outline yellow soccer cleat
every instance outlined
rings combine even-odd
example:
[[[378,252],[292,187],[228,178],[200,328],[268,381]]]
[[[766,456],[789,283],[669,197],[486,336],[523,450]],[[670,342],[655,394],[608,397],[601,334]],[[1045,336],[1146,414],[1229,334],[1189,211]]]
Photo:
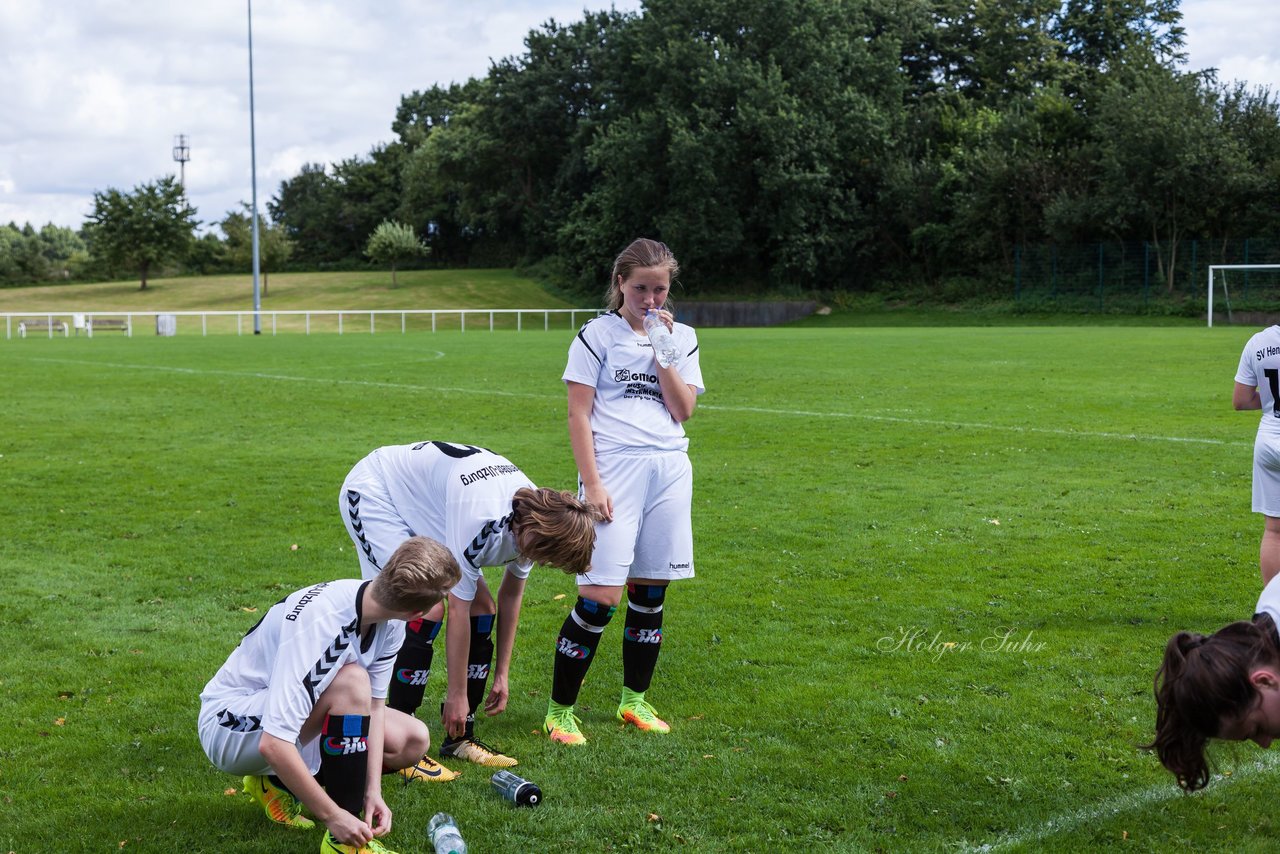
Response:
[[[442,744],[439,752],[442,757],[448,756],[466,760],[479,765],[496,768],[505,768],[514,766],[518,764],[517,760],[504,754],[472,737],[465,737],[460,739],[447,741]]]
[[[315,826],[315,822],[301,815],[302,805],[290,792],[273,784],[267,776],[257,776],[251,775],[243,777],[244,791],[260,803],[266,814],[273,822],[297,829],[309,829]]]
[[[415,765],[402,769],[397,772],[407,783],[415,781],[430,782],[447,782],[455,779],[461,774],[444,766],[425,754]]]

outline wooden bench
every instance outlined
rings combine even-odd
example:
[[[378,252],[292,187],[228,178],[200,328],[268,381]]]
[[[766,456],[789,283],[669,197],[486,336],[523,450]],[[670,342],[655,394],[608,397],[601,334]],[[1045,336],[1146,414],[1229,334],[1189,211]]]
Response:
[[[68,326],[66,322],[49,318],[38,318],[18,322],[18,332],[20,337],[25,338],[28,332],[46,332],[51,337],[53,331],[59,331],[66,337],[68,333]]]
[[[130,333],[130,323],[127,319],[115,318],[95,318],[91,317],[86,319],[85,327],[89,337],[92,337],[95,331],[105,331],[114,330],[123,331]]]

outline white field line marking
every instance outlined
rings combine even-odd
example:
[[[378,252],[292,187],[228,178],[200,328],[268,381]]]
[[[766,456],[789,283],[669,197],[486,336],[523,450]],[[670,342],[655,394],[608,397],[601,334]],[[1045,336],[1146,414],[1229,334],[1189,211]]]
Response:
[[[1032,427],[872,414],[700,404],[698,408],[711,411],[819,418],[853,419],[918,426],[930,426],[1073,437],[1209,445],[1229,447],[1252,447],[1254,442],[1234,441],[1205,438]],[[559,395],[511,392],[491,389],[473,389],[375,381],[306,377],[266,373],[103,362],[84,360],[38,358],[31,361],[111,367],[125,369],[162,371],[191,374],[231,376],[294,382],[311,382],[335,385],[350,385],[409,390],[559,400]]]
[[[1029,434],[1041,434],[1088,438],[1118,439],[1146,441],[1252,447],[1254,442],[1246,442],[1204,438],[1150,435],[1144,434],[1029,427],[978,422],[969,422],[882,415],[866,413],[840,413],[798,410],[786,410],[752,407],[731,407],[712,405],[699,405],[701,409],[793,416],[835,418],[847,418],[914,425],[949,427],[969,429],[1004,431]]]
[[[145,365],[62,359],[36,359],[32,361],[70,364],[99,365],[106,367],[136,370],[179,373],[195,375],[211,375],[333,385],[348,385],[416,391],[429,391],[476,395],[554,399],[551,395],[502,391],[493,389],[475,390],[466,388],[431,386],[381,381],[340,379],[225,370],[184,368],[171,366]]]
[[[979,845],[963,842],[961,850],[969,852],[995,852],[1018,846],[1031,845],[1037,846],[1053,836],[1070,831],[1099,820],[1111,818],[1127,812],[1141,810],[1175,798],[1196,796],[1186,794],[1174,784],[1171,776],[1169,782],[1153,786],[1140,791],[1117,796],[1095,806],[1071,811],[1049,820],[1033,830]],[[1237,780],[1266,775],[1280,768],[1280,753],[1264,752],[1257,759],[1234,769],[1230,776],[1214,774],[1210,786],[1217,790]]]

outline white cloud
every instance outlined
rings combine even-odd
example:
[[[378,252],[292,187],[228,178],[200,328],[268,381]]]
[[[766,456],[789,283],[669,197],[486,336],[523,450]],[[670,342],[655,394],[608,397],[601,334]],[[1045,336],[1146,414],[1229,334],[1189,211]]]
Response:
[[[187,134],[191,150],[186,169],[187,189],[204,222],[213,222],[251,196],[247,28],[245,3],[174,3],[169,0],[0,0],[0,220],[81,226],[95,190],[130,187],[179,171],[170,154],[175,134]],[[584,6],[608,6],[581,0],[475,0],[466,4],[434,0],[259,0],[253,7],[254,89],[259,201],[261,205],[306,162],[328,163],[364,154],[393,138],[390,126],[402,95],[486,74],[492,60],[522,53],[524,36],[552,16],[562,23],[580,19]],[[640,0],[614,0],[618,10],[637,10]]]
[[[188,134],[192,155],[186,169],[187,189],[203,220],[212,222],[250,197],[247,23],[243,2],[177,3],[167,0],[0,0],[0,220],[80,226],[96,189],[127,188],[179,170],[170,153],[176,133]],[[394,137],[389,128],[402,95],[485,75],[493,61],[523,53],[526,33],[552,19],[562,24],[582,19],[583,9],[607,7],[610,0],[473,0],[464,4],[438,0],[260,0],[254,6],[254,82],[259,201],[261,205],[306,162],[330,162],[361,155]],[[1190,68],[1219,67],[1222,77],[1280,86],[1280,19],[1265,0],[1183,0]],[[637,11],[641,0],[614,0],[618,10]]]
[[[1217,69],[1222,82],[1242,81],[1254,86],[1267,86],[1280,94],[1280,55],[1276,52],[1280,41],[1280,18],[1276,15],[1273,0],[1186,0],[1182,3],[1183,23],[1187,33],[1188,70]]]

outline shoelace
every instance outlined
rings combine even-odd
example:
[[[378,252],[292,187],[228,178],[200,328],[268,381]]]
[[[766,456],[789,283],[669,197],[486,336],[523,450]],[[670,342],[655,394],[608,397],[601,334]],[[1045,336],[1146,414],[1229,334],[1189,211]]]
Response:
[[[637,716],[646,720],[646,722],[655,722],[660,720],[654,708],[646,700],[637,700],[624,707],[624,711],[629,711]]]
[[[557,709],[547,716],[552,720],[553,727],[568,732],[577,732],[580,721],[576,716],[571,709]]]
[[[500,751],[475,738],[467,738],[462,740],[492,755],[501,755]]]

